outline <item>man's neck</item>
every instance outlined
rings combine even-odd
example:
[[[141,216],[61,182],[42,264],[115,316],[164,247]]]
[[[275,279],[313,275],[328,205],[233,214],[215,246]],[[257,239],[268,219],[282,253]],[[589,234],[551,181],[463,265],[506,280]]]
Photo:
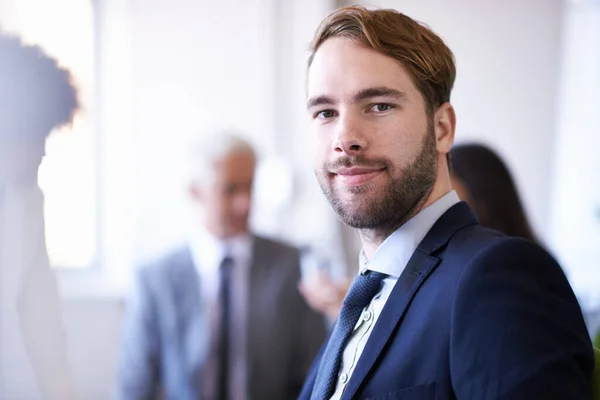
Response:
[[[418,214],[422,210],[426,208],[438,200],[453,189],[450,187],[445,187],[439,188],[434,187],[431,191],[428,196],[423,197],[410,211],[396,221],[380,228],[372,229],[361,229],[359,232],[361,238],[364,254],[370,260],[377,250],[389,236],[399,229],[408,221]]]
[[[359,232],[363,246],[363,250],[367,259],[371,259],[372,257],[385,240],[403,225],[421,211],[426,206],[420,205],[425,202],[421,201],[407,213],[392,224],[374,229],[361,229]]]
[[[205,236],[210,237],[213,241],[222,243],[246,238],[250,236],[250,231],[248,230],[240,231],[232,233],[224,233],[220,231],[212,229],[209,226],[205,225],[199,231]]]

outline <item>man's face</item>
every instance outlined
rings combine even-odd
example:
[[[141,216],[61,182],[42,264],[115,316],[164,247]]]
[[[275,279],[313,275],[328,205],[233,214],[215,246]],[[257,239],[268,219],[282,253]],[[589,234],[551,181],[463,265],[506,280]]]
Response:
[[[396,60],[366,48],[346,38],[332,38],[323,43],[316,53],[308,72],[308,99],[307,106],[317,144],[315,172],[323,191],[343,222],[358,229],[379,229],[392,227],[410,217],[411,212],[427,198],[436,180],[437,154],[433,123],[426,110],[424,99],[405,70]]]
[[[209,177],[208,181],[192,185],[192,197],[203,205],[204,222],[207,228],[211,233],[220,238],[226,238],[248,232],[249,218],[251,207],[251,198],[255,164],[254,158],[246,154],[231,154],[217,160],[213,164],[213,170],[208,173]]]

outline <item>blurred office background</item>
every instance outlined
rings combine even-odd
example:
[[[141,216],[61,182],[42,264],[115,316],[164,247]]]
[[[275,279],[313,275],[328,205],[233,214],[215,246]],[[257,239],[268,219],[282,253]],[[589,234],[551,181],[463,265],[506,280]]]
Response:
[[[60,281],[71,358],[82,399],[107,399],[113,382],[121,332],[121,318],[132,268],[185,240],[189,222],[184,183],[186,149],[199,133],[223,124],[244,131],[262,156],[253,219],[256,230],[312,249],[326,259],[333,274],[353,274],[359,247],[356,234],[338,222],[314,180],[304,101],[304,83],[308,45],[319,21],[336,7],[353,4],[395,8],[428,25],[447,40],[457,59],[458,75],[452,99],[458,114],[457,142],[476,141],[490,145],[505,158],[513,172],[536,233],[562,264],[592,325],[597,325],[594,315],[600,301],[600,160],[596,152],[600,145],[600,0],[508,0],[501,2],[474,0],[396,0],[360,2],[321,0],[74,0],[0,0],[0,24],[5,30],[19,34],[26,42],[38,44],[74,73],[84,104],[73,125],[51,135],[38,179],[46,197],[46,234],[51,262]]]

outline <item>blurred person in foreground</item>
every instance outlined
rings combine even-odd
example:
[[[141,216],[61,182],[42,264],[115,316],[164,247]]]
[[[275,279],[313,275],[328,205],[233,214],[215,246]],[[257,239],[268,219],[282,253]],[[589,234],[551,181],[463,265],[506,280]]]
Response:
[[[45,139],[56,128],[71,123],[78,106],[77,94],[69,72],[61,67],[39,47],[25,44],[15,36],[0,33],[0,355],[0,399],[44,399],[67,400],[75,398],[74,380],[68,362],[62,312],[56,279],[50,267],[46,247],[44,223],[44,199],[37,180],[38,168],[45,153]]]
[[[480,225],[469,206],[458,198],[451,186],[448,155],[454,140],[456,116],[449,99],[456,73],[453,54],[440,37],[427,27],[394,10],[367,10],[361,6],[337,9],[320,24],[313,41],[307,75],[307,110],[312,122],[316,174],[323,191],[342,221],[359,230],[363,245],[359,270],[346,296],[333,332],[315,361],[299,399],[304,400],[367,398],[388,399],[590,399],[594,353],[578,302],[558,263],[540,247],[523,239],[510,237]]]
[[[539,243],[530,225],[515,183],[510,171],[498,154],[488,147],[480,144],[456,144],[450,152],[451,166],[451,182],[460,199],[466,201],[476,215],[481,225],[501,232],[509,236],[522,237],[534,243]]]
[[[189,184],[189,196],[198,209],[198,228],[187,246],[177,249],[140,270],[136,280],[136,289],[125,321],[125,335],[118,381],[117,398],[123,400],[154,399],[160,391],[169,399],[238,400],[261,399],[296,399],[312,360],[324,340],[325,326],[321,317],[310,309],[296,289],[300,276],[300,254],[296,248],[252,234],[249,227],[252,191],[256,160],[255,152],[243,138],[224,130],[206,138],[195,149],[193,156],[194,174]]]

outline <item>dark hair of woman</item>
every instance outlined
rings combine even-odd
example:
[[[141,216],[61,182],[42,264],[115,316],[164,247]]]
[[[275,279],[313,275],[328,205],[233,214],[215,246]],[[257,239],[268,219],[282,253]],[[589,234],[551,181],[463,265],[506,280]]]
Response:
[[[498,154],[488,147],[480,144],[464,144],[454,146],[450,154],[452,169],[453,184],[461,196],[472,208],[482,225],[499,231],[509,236],[522,237],[535,243],[539,243],[529,223],[521,200],[511,173]]]

